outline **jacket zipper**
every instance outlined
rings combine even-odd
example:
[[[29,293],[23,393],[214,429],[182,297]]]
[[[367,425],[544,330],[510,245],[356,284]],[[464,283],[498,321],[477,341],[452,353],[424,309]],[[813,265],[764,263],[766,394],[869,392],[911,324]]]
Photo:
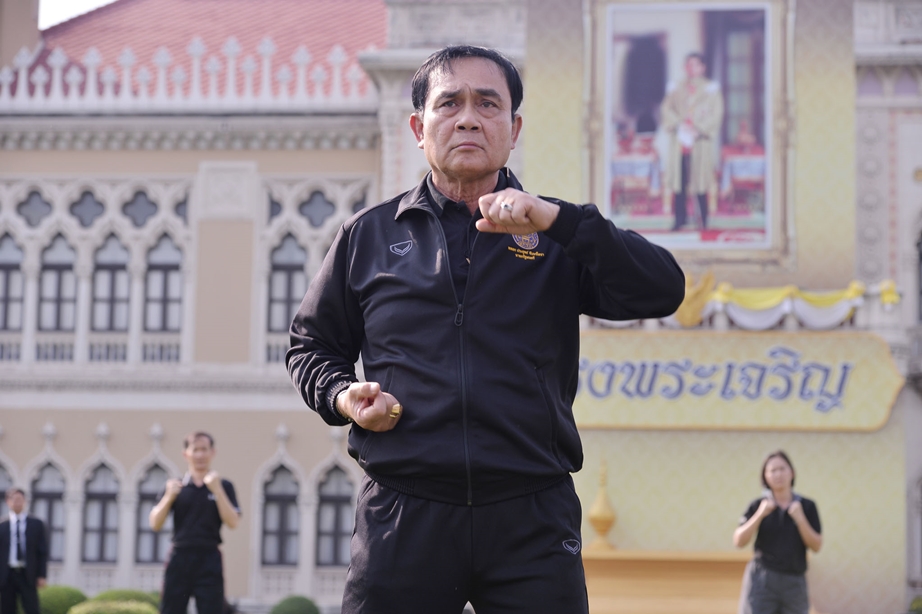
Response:
[[[436,218],[435,222],[438,228],[445,254],[446,269],[449,280],[449,284],[457,306],[454,323],[458,329],[459,339],[459,376],[461,387],[462,415],[462,429],[467,490],[466,495],[467,506],[472,506],[472,482],[470,453],[468,437],[468,425],[467,376],[465,366],[463,316],[463,301],[458,298],[451,273],[450,258],[445,234],[440,222],[433,213],[429,212],[432,217]],[[468,282],[465,286],[465,294],[470,283],[472,263],[468,270]],[[476,243],[477,237],[476,235],[471,245],[471,256],[473,253],[473,248]]]

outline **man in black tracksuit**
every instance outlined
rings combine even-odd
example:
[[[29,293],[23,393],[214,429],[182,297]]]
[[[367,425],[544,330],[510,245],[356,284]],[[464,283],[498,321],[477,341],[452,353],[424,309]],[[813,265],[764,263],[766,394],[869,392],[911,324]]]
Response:
[[[223,524],[235,529],[240,519],[240,510],[233,485],[229,480],[223,479],[210,467],[216,453],[213,436],[197,430],[183,440],[183,454],[188,464],[188,471],[182,480],[171,479],[166,482],[159,501],[150,511],[148,521],[154,531],[160,531],[168,516],[173,515],[173,533],[172,546],[164,573],[160,610],[161,614],[186,614],[191,596],[195,599],[198,614],[225,614],[227,607],[224,590],[223,559],[219,547],[222,541],[220,532]]]
[[[527,194],[505,165],[521,129],[522,84],[514,65],[495,51],[473,47],[449,47],[431,56],[414,77],[411,127],[433,170],[414,190],[356,214],[340,229],[293,322],[287,364],[292,380],[308,405],[330,425],[351,425],[348,449],[367,474],[359,493],[343,613],[459,613],[469,601],[479,614],[519,612],[564,614],[588,612],[580,539],[581,508],[570,475],[582,467],[582,450],[572,411],[578,375],[580,313],[610,319],[658,318],[672,314],[684,298],[684,275],[670,254],[634,233],[617,229],[594,208]],[[367,382],[358,382],[354,366],[361,354]]]

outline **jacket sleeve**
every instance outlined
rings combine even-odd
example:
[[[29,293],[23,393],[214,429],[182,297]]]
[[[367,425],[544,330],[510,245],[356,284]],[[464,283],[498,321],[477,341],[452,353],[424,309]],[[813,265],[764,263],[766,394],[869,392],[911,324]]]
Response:
[[[613,320],[646,319],[666,317],[674,313],[683,301],[685,292],[685,276],[670,251],[651,243],[634,231],[618,229],[611,221],[604,218],[594,205],[579,206],[552,198],[540,197],[561,206],[558,217],[554,224],[545,234],[562,245],[567,255],[580,264],[580,296],[581,312],[590,316]]]
[[[290,328],[290,349],[286,356],[286,364],[293,384],[309,407],[318,413],[329,425],[344,425],[348,423],[334,408],[335,395],[357,380],[354,366],[359,357],[363,336],[364,324],[360,306],[348,283],[349,259],[349,231],[345,228],[341,228],[324,260],[318,273],[312,281]]]

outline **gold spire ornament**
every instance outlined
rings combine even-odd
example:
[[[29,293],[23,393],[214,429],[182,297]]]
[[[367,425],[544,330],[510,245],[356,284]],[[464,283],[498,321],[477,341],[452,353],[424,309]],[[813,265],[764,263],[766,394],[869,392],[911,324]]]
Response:
[[[603,458],[600,468],[599,490],[595,500],[590,509],[588,517],[590,522],[597,534],[595,539],[588,546],[588,550],[611,550],[615,547],[610,543],[607,536],[616,520],[616,515],[607,495],[607,466]]]

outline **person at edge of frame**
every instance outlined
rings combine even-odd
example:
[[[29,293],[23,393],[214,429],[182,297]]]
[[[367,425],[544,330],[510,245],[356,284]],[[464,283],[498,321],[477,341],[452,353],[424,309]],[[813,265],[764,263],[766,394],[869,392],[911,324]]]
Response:
[[[25,511],[26,495],[24,489],[13,487],[6,490],[5,499],[10,515],[0,523],[0,614],[15,614],[17,610],[17,598],[25,614],[36,614],[40,612],[38,590],[46,585],[48,556],[49,552],[44,521],[30,515]]]
[[[190,596],[195,598],[196,609],[199,614],[224,614],[228,607],[225,597],[222,554],[218,546],[222,543],[220,529],[225,524],[232,529],[236,528],[241,514],[233,484],[210,468],[216,453],[213,437],[208,433],[197,431],[186,436],[183,442],[183,455],[188,464],[188,470],[182,480],[171,479],[166,482],[163,493],[149,515],[149,524],[152,530],[159,531],[170,513],[173,512],[173,532],[172,545],[165,569],[160,610],[161,614],[186,614]]]
[[[784,451],[778,450],[768,455],[763,463],[761,478],[765,490],[763,496],[750,503],[733,535],[734,544],[739,548],[745,547],[755,535],[754,557],[747,565],[744,575],[738,614],[808,614],[810,606],[805,574],[807,567],[807,548],[817,553],[822,546],[821,524],[816,504],[811,500],[794,492],[795,473],[792,463]]]
[[[671,254],[634,233],[617,228],[592,205],[579,206],[555,198],[530,195],[505,165],[521,131],[522,82],[515,66],[495,49],[451,45],[430,56],[413,77],[410,127],[432,170],[414,189],[358,213],[342,225],[294,318],[286,364],[294,385],[308,405],[329,425],[350,425],[349,451],[365,472],[359,493],[342,609],[343,614],[460,614],[468,601],[478,613],[584,614],[589,611],[581,551],[581,508],[570,474],[581,469],[583,454],[571,407],[578,383],[580,313],[615,320],[665,317],[676,310],[684,298],[684,275]],[[354,366],[360,355],[367,381],[359,383]]]

